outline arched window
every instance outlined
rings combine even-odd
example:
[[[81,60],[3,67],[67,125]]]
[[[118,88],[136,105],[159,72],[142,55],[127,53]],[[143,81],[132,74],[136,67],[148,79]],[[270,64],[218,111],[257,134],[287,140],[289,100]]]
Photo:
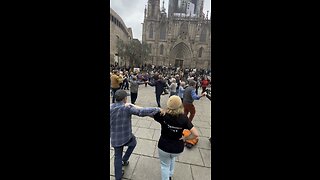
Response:
[[[202,57],[203,49],[203,48],[202,46],[199,50],[199,54],[198,57]]]
[[[206,42],[207,30],[206,28],[203,28],[200,35],[200,42]]]
[[[153,24],[150,24],[149,29],[149,38],[153,38]]]
[[[161,40],[165,40],[166,38],[166,27],[164,23],[160,24],[160,38]]]
[[[185,34],[185,36],[188,32],[188,27],[187,23],[182,23],[182,25],[180,27],[180,35]]]
[[[162,43],[160,46],[160,55],[163,55],[164,47]]]

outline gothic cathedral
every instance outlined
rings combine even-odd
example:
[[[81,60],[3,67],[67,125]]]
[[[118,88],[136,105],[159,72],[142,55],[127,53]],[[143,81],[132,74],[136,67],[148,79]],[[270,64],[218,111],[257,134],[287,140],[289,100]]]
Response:
[[[146,63],[163,66],[173,66],[185,68],[199,68],[210,69],[211,65],[211,21],[208,17],[208,11],[206,15],[203,12],[203,0],[169,0],[169,4],[168,15],[164,6],[164,1],[160,11],[160,0],[148,0],[148,4],[144,12],[144,21],[143,26],[142,41],[148,44],[151,50],[151,53]]]

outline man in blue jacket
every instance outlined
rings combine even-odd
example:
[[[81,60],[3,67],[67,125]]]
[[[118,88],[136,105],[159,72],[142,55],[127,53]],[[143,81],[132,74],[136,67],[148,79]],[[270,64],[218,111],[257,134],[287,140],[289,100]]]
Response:
[[[160,103],[160,99],[161,95],[164,91],[164,90],[167,85],[162,76],[160,75],[157,77],[156,75],[155,80],[154,82],[149,82],[147,83],[151,86],[155,86],[156,100],[158,107],[161,107]]]

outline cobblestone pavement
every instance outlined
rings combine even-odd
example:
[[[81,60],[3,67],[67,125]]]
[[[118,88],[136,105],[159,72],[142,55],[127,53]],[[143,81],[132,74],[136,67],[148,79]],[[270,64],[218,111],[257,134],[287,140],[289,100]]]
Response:
[[[211,137],[211,101],[204,97],[199,100],[194,102],[196,109],[196,114],[192,122],[199,132],[200,136],[198,144],[191,149],[186,148],[181,155],[177,158],[176,162],[174,175],[172,179],[177,180],[211,180],[211,145],[208,139]],[[132,120],[133,132],[137,138],[137,145],[129,160],[130,164],[122,169],[126,170],[123,179],[138,180],[149,179],[156,180],[161,180],[160,164],[157,145],[160,135],[160,124],[151,118],[149,117],[140,117],[132,115]],[[155,95],[154,91],[154,87],[140,85],[136,105],[144,107],[157,107]],[[114,150],[110,145],[110,179],[114,180]],[[166,103],[168,99],[169,95],[161,95],[161,107],[166,107]],[[130,96],[128,96],[128,102],[130,102]],[[199,95],[201,91],[199,88]],[[112,101],[110,97],[110,104]]]

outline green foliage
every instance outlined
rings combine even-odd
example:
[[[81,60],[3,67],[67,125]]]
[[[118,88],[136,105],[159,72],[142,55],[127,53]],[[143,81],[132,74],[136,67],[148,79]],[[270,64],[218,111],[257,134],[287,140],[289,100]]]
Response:
[[[132,66],[138,66],[143,64],[144,62],[148,57],[150,52],[150,48],[149,47],[146,43],[142,43],[142,45],[138,40],[134,40],[127,42],[129,43],[125,43],[120,39],[118,39],[117,46],[118,53],[119,57],[121,57],[129,60],[129,65]]]

